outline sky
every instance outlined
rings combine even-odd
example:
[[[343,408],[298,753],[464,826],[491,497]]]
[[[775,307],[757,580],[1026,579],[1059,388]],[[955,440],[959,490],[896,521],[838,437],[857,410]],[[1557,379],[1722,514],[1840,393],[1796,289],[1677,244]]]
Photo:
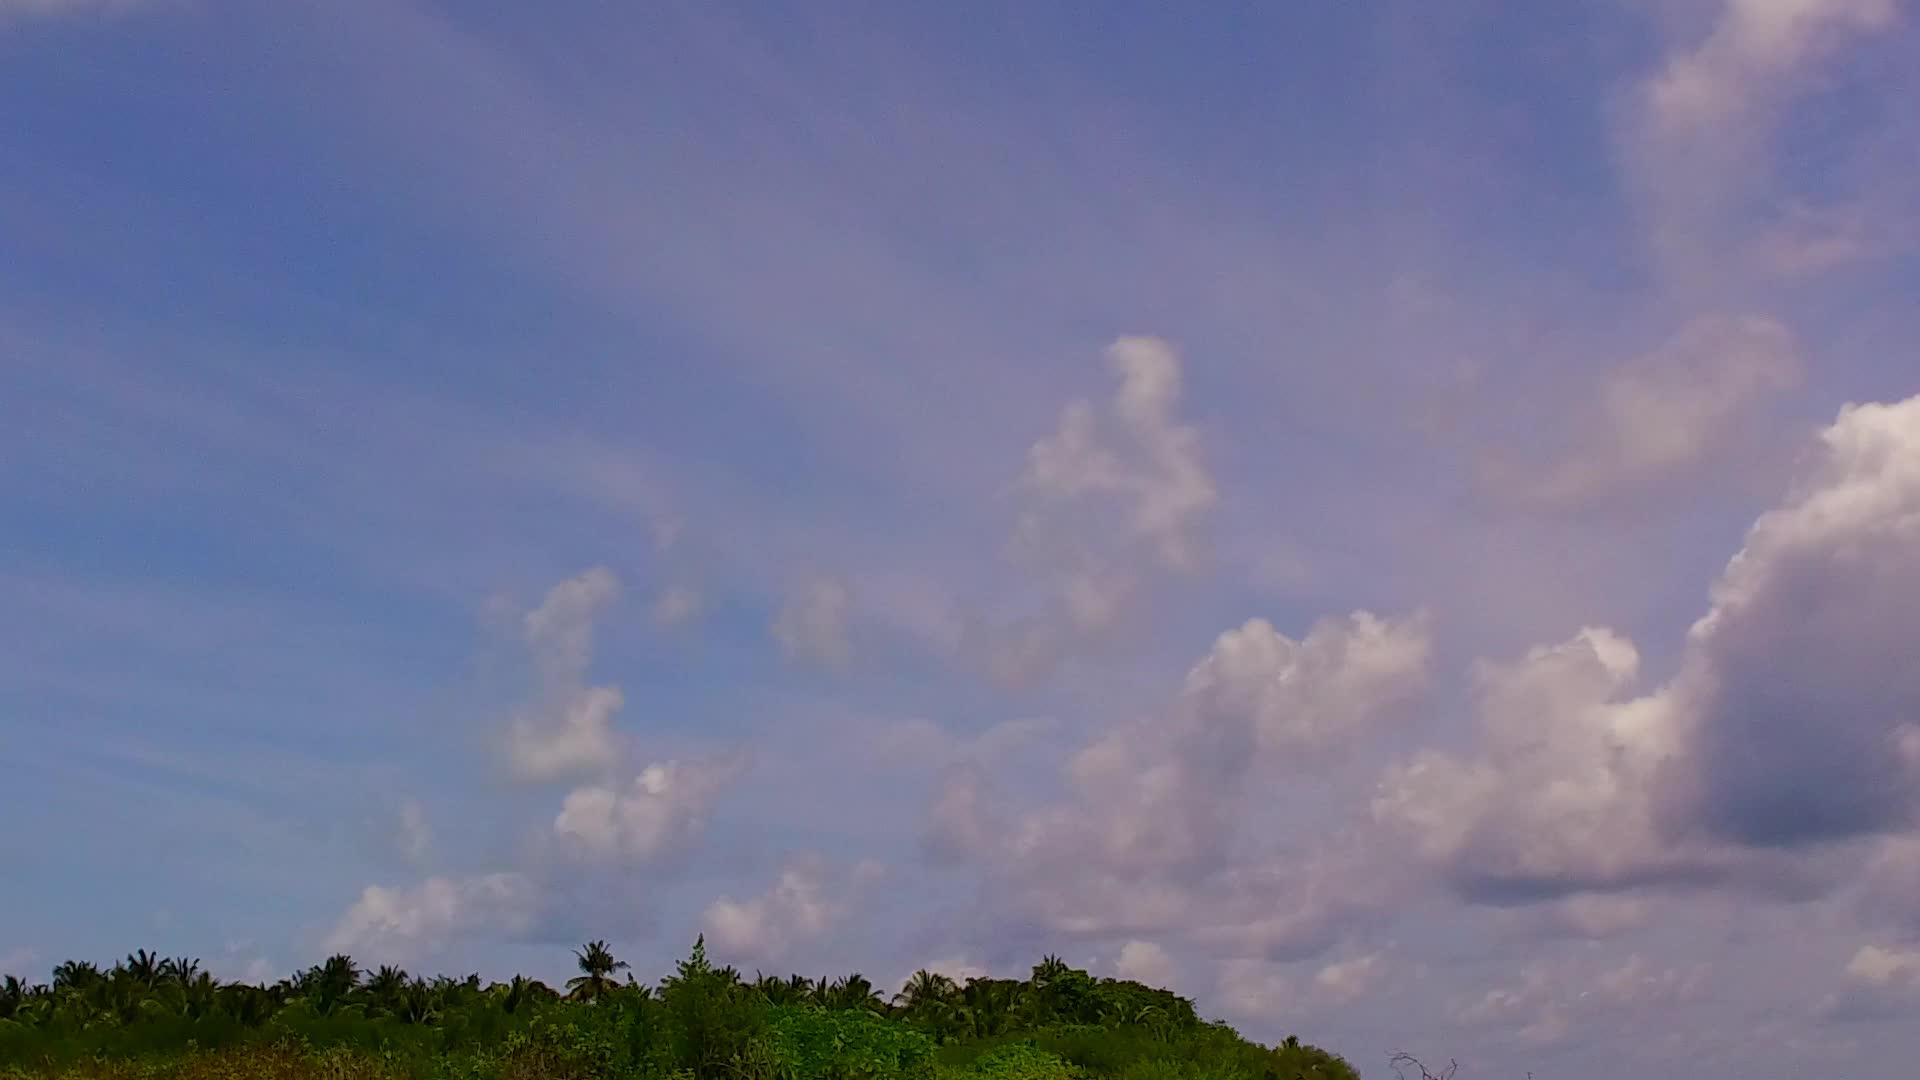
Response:
[[[0,970],[42,979],[59,959],[193,953],[226,978],[273,978],[334,952],[437,971],[564,978],[574,945],[597,937],[655,978],[700,935],[745,972],[1022,974],[1040,955],[1172,987],[1263,1041],[1297,1033],[1383,1076],[1392,1050],[1461,1062],[1461,1075],[1781,1077],[1904,1069],[1920,1041],[1920,304],[1920,10],[1901,0],[1288,0],[1260,5],[815,3],[523,4],[410,0],[0,0],[0,867]]]

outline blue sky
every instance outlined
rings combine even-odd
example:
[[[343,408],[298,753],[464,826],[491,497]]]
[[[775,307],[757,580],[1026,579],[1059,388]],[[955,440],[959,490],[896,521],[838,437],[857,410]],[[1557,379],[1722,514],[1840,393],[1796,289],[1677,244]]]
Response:
[[[1901,0],[1278,4],[1202,13],[1144,4],[547,5],[195,0],[0,0],[0,812],[0,968],[38,976],[62,957],[193,951],[231,977],[279,974],[337,948],[366,961],[556,977],[587,936],[657,973],[699,933],[742,968],[1015,973],[1042,953],[1170,984],[1262,1039],[1297,1031],[1375,1071],[1400,1046],[1493,1074],[1612,1076],[1622,1060],[1722,1077],[1881,1070],[1911,1059],[1920,988],[1920,690],[1906,656],[1920,631],[1920,184],[1920,31]]]

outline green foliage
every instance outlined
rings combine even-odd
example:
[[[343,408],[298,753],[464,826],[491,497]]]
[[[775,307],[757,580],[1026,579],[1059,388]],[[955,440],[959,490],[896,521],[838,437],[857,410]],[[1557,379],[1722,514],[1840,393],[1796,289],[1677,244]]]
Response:
[[[886,1020],[865,1009],[828,1010],[809,1005],[775,1007],[770,1012],[767,1032],[763,1044],[778,1075],[795,1080],[868,1080],[885,1077],[925,1080],[932,1078],[934,1045],[930,1037],[901,1023]]]
[[[486,986],[478,976],[425,978],[388,965],[369,971],[340,954],[270,986],[220,983],[193,961],[138,949],[108,969],[77,960],[59,964],[46,986],[0,979],[0,1080],[747,1080],[1358,1080],[1347,1061],[1294,1039],[1272,1048],[1249,1042],[1223,1024],[1201,1022],[1190,1000],[1134,981],[1095,978],[1049,955],[1024,980],[973,978],[962,985],[936,973],[917,971],[890,1001],[860,973],[814,979],[760,975],[748,982],[734,968],[713,966],[701,939],[656,989],[637,983],[603,940],[574,952],[579,972],[564,994],[524,976]]]
[[[974,1076],[988,1080],[1078,1080],[1084,1074],[1059,1055],[1039,1047],[1030,1042],[1017,1042],[998,1046],[975,1059],[969,1071]]]

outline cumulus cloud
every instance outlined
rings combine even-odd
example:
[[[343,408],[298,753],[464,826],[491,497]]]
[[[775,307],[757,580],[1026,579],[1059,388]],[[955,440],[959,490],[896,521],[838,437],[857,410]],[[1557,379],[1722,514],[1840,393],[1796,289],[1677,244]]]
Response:
[[[859,732],[861,747],[880,763],[891,766],[932,766],[942,768],[967,764],[990,766],[1005,761],[1057,728],[1056,721],[1048,717],[1023,717],[999,722],[976,734],[966,736],[958,735],[927,718],[919,717],[895,723],[860,727]]]
[[[1300,1014],[1313,1009],[1336,1009],[1353,1004],[1378,990],[1389,972],[1385,954],[1374,952],[1343,958],[1312,969],[1310,976],[1295,964],[1276,963],[1257,957],[1229,957],[1219,964],[1214,991],[1230,1015],[1250,1018]]]
[[[1536,897],[1735,876],[1795,885],[1784,855],[1810,845],[1905,829],[1912,821],[1920,682],[1907,645],[1920,637],[1920,397],[1899,404],[1850,406],[1820,435],[1806,477],[1780,506],[1759,518],[1711,591],[1711,607],[1690,630],[1677,676],[1666,685],[1635,697],[1639,657],[1629,642],[1607,630],[1589,629],[1560,646],[1535,650],[1517,663],[1484,665],[1477,678],[1480,745],[1474,756],[1428,751],[1390,770],[1374,803],[1375,818],[1410,835],[1418,852],[1472,894]]]
[[[793,858],[766,892],[742,901],[723,895],[705,907],[700,923],[708,940],[718,956],[751,964],[785,960],[796,948],[821,938],[846,916],[860,887],[880,874],[878,863],[862,863],[849,871],[838,870],[818,855],[805,855]]]
[[[1681,967],[1657,965],[1636,952],[1615,966],[1596,970],[1576,959],[1559,962],[1536,962],[1523,967],[1515,980],[1453,1004],[1453,1016],[1458,1023],[1501,1033],[1522,1044],[1547,1045],[1562,1042],[1578,1031],[1591,1029],[1602,1023],[1655,1014],[1702,998],[1709,989],[1710,968],[1703,964]]]
[[[847,629],[854,597],[847,583],[831,577],[814,577],[798,583],[791,589],[773,620],[770,630],[784,657],[790,660],[807,662],[831,669],[844,668],[851,660],[852,648]]]
[[[1361,733],[1425,684],[1430,636],[1424,617],[1385,619],[1359,611],[1345,618],[1321,620],[1296,642],[1260,618],[1220,634],[1208,654],[1189,670],[1179,697],[1165,716],[1118,727],[1079,751],[1068,764],[1066,777],[1079,802],[1032,819],[1015,839],[1023,851],[1097,857],[1108,868],[1130,871],[1216,868],[1232,840],[1248,776],[1263,768],[1294,769]]]
[[[516,777],[530,781],[548,781],[607,769],[618,762],[622,745],[613,727],[613,718],[624,705],[624,693],[615,686],[583,687],[564,695],[557,706],[516,719],[509,732],[509,759]]]
[[[409,800],[402,803],[399,810],[395,843],[400,853],[409,860],[418,861],[425,857],[432,844],[432,829],[426,817],[424,809],[417,801]]]
[[[513,721],[507,735],[506,754],[513,776],[524,781],[543,782],[604,771],[618,763],[622,748],[612,722],[625,700],[618,686],[586,686],[585,677],[592,660],[595,623],[601,614],[620,594],[619,580],[605,567],[596,567],[552,587],[541,604],[521,618],[521,634],[541,674],[541,694],[535,705]]]
[[[497,873],[474,877],[431,877],[411,888],[369,885],[327,935],[325,948],[383,957],[413,957],[429,955],[463,937],[479,934],[506,935],[525,933],[533,926],[542,904],[540,891],[530,879],[519,873]]]
[[[261,951],[254,941],[245,939],[225,941],[220,958],[209,964],[209,972],[226,981],[235,981],[253,985],[266,985],[274,981],[278,973],[271,959]]]
[[[1889,30],[1898,22],[1898,0],[1719,0],[1711,26],[1701,37],[1672,46],[1661,64],[1637,85],[1621,134],[1626,168],[1647,213],[1653,247],[1673,283],[1700,292],[1722,291],[1749,269],[1798,272],[1852,258],[1867,247],[1823,219],[1840,207],[1814,207],[1811,220],[1805,198],[1784,190],[1769,150],[1786,105],[1850,44]]]
[[[1182,377],[1180,357],[1167,342],[1149,337],[1121,337],[1108,348],[1108,361],[1120,384],[1104,413],[1087,400],[1074,401],[1063,411],[1057,431],[1032,446],[1019,486],[1050,506],[1093,499],[1117,503],[1126,531],[1143,541],[1162,562],[1174,569],[1192,569],[1199,556],[1196,528],[1218,499],[1213,480],[1200,457],[1196,432],[1176,420]],[[1042,527],[1030,517],[1028,528]]]
[[[1845,965],[1841,987],[1824,997],[1817,1007],[1817,1014],[1826,1019],[1842,1021],[1863,1021],[1910,1015],[1916,1006],[1920,1006],[1920,950],[1869,944],[1861,947]]]
[[[542,666],[557,674],[577,676],[586,670],[592,658],[594,625],[597,618],[619,595],[620,583],[609,569],[595,567],[551,587],[540,605],[523,616],[523,636]]]
[[[1381,953],[1370,953],[1333,962],[1321,967],[1314,977],[1316,990],[1334,1004],[1347,1004],[1367,995],[1386,975],[1386,959]]]
[[[1695,478],[1702,469],[1727,459],[1752,435],[1763,406],[1798,383],[1802,369],[1793,335],[1775,319],[1750,316],[1706,316],[1694,320],[1657,348],[1606,374],[1571,424],[1571,443],[1555,454],[1539,460],[1508,454],[1491,455],[1482,462],[1479,480],[1495,498],[1543,507],[1581,506]]]
[[[1912,643],[1920,639],[1920,396],[1901,403],[1850,406],[1820,436],[1814,468],[1785,504],[1761,517],[1713,590],[1711,611],[1692,629],[1690,641],[1696,694],[1695,786],[1688,809],[1720,835],[1755,846],[1786,846],[1901,829],[1911,824],[1914,805],[1916,724],[1920,724],[1920,667],[1912,663]]]
[[[1231,958],[1221,964],[1214,991],[1229,1014],[1239,1016],[1263,1016],[1282,1015],[1297,1010],[1301,994],[1294,982],[1272,965],[1254,958]]]
[[[1121,946],[1115,960],[1115,971],[1118,978],[1134,980],[1149,986],[1171,988],[1176,982],[1176,969],[1172,958],[1163,947],[1154,942],[1130,939]]]
[[[656,597],[650,609],[650,617],[656,628],[667,629],[682,625],[699,617],[704,609],[704,598],[698,590],[686,585],[673,585],[661,591]]]
[[[1191,711],[1184,722],[1191,733],[1244,727],[1256,754],[1299,757],[1351,740],[1357,727],[1383,716],[1425,682],[1431,638],[1425,617],[1383,618],[1368,612],[1356,612],[1344,618],[1321,620],[1300,640],[1290,639],[1265,619],[1255,618],[1218,636],[1210,652],[1187,675],[1181,698]]]
[[[1855,900],[1860,916],[1876,924],[1897,926],[1909,932],[1920,932],[1920,833],[1908,833],[1878,839],[1871,845]]]
[[[1651,904],[1645,898],[1619,894],[1579,894],[1547,906],[1546,911],[1551,922],[1559,929],[1574,936],[1595,939],[1609,938],[1645,926],[1651,918]]]
[[[1898,15],[1897,0],[1725,0],[1713,28],[1696,47],[1674,53],[1644,88],[1651,121],[1661,133],[1689,133],[1727,123],[1778,94],[1800,74],[1854,36],[1891,27]]]
[[[1332,839],[1324,850],[1267,858],[1235,850],[1256,777],[1301,776],[1410,698],[1425,681],[1428,655],[1426,620],[1419,617],[1389,619],[1358,613],[1320,622],[1302,640],[1289,639],[1261,619],[1226,632],[1190,672],[1177,699],[1161,715],[1116,727],[1073,754],[1064,771],[1068,798],[1022,813],[1007,809],[978,768],[956,768],[935,798],[928,820],[928,841],[940,853],[983,865],[998,914],[1051,932],[1091,938],[1180,934],[1207,947],[1265,955],[1322,947],[1341,916],[1366,905],[1352,849]]]
[[[1474,894],[1546,895],[1592,888],[1626,887],[1697,865],[1694,853],[1669,850],[1657,816],[1652,784],[1680,741],[1670,695],[1624,696],[1638,675],[1640,658],[1631,644],[1608,630],[1591,628],[1559,646],[1537,648],[1513,664],[1482,664],[1475,676],[1481,742],[1477,756],[1466,758],[1440,750],[1425,750],[1387,773],[1373,802],[1374,819],[1412,837],[1418,856],[1443,868],[1463,889]]]
[[[594,860],[630,863],[648,863],[682,853],[702,835],[715,800],[744,773],[749,762],[744,754],[733,754],[704,760],[659,762],[646,767],[624,788],[607,785],[586,785],[568,793],[551,829],[565,849]]]
[[[1051,596],[1048,608],[998,628],[975,628],[990,671],[1003,683],[1020,686],[1044,676],[1077,650],[1111,632],[1136,605],[1155,573],[1192,574],[1203,562],[1205,522],[1219,498],[1214,480],[1201,455],[1197,432],[1178,418],[1182,373],[1180,357],[1168,342],[1148,337],[1122,337],[1107,348],[1107,360],[1118,385],[1104,408],[1082,398],[1065,407],[1055,431],[1032,444],[1015,489],[1024,503],[1013,540],[1016,554],[1046,575]]]

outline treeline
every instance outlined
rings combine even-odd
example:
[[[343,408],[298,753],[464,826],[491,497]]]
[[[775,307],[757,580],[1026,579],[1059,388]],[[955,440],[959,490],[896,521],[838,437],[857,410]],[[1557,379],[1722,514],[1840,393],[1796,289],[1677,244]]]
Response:
[[[962,984],[934,972],[918,971],[891,997],[858,973],[835,978],[745,976],[707,959],[703,940],[657,986],[640,983],[601,941],[576,950],[579,974],[558,988],[524,977],[484,984],[479,976],[424,978],[388,965],[366,972],[342,954],[270,985],[217,981],[194,960],[137,952],[106,969],[80,960],[59,964],[46,985],[0,979],[0,1075],[148,1080],[362,1080],[1006,1080],[1358,1080],[1347,1061],[1292,1038],[1273,1048],[1247,1041],[1224,1023],[1203,1021],[1189,999],[1133,981],[1094,977],[1049,955],[1024,980],[973,978]]]

